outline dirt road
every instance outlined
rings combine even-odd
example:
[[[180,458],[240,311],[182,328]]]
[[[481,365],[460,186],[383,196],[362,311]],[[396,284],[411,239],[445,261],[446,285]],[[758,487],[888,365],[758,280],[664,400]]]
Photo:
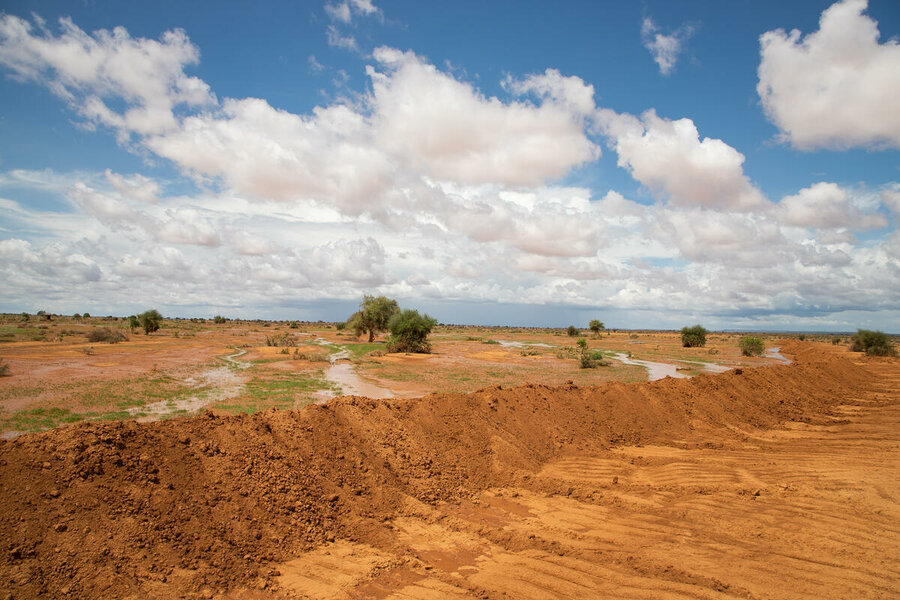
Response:
[[[157,423],[85,424],[0,443],[0,585],[14,598],[348,598],[897,598],[900,584],[900,361],[866,358],[817,345],[797,344],[783,348],[796,363],[713,376],[638,384],[609,384],[592,388],[536,386],[390,400],[344,398],[298,411],[272,411],[248,417],[203,417]]]

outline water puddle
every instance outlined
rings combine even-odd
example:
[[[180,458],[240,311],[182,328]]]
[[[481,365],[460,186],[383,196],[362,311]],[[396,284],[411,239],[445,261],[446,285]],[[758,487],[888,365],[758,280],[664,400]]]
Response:
[[[155,421],[169,414],[196,412],[208,405],[236,397],[243,393],[244,387],[243,379],[228,367],[219,367],[204,372],[197,376],[186,379],[185,383],[200,388],[208,388],[197,394],[185,398],[174,400],[165,400],[126,409],[128,413],[133,416],[141,415],[136,419],[140,422]],[[247,352],[243,351],[221,359],[241,365],[250,365],[232,360],[237,357]]]
[[[554,346],[548,344],[542,343],[534,343],[522,342],[506,340],[496,340],[498,344],[504,347],[521,348],[526,346],[539,347],[550,348]]]
[[[317,338],[316,342],[321,345],[330,346],[339,350],[329,355],[330,367],[323,373],[326,379],[339,387],[340,391],[336,392],[331,390],[321,390],[316,393],[321,398],[315,403],[323,404],[332,398],[341,395],[352,395],[368,397],[374,399],[393,398],[394,394],[391,390],[379,386],[373,382],[365,380],[357,374],[353,365],[348,362],[338,362],[350,358],[352,354],[349,349],[338,345],[323,338]]]
[[[791,360],[780,354],[780,347],[774,347],[766,349],[763,357],[772,359],[777,360],[784,364],[791,364]]]
[[[341,387],[340,393],[323,390],[318,393],[323,397],[320,403],[338,395],[352,395],[368,397],[374,399],[393,398],[394,394],[391,390],[379,386],[373,382],[365,380],[357,374],[352,364],[345,362],[335,362],[325,371],[325,378]]]
[[[725,366],[714,363],[703,363],[703,369],[708,372],[718,374],[726,372],[732,370],[734,367]]]
[[[613,356],[623,364],[641,366],[647,369],[648,373],[648,381],[655,381],[666,377],[681,378],[687,378],[688,376],[678,371],[676,365],[628,358],[627,354],[621,353],[615,353]]]
[[[226,356],[217,357],[224,361],[241,369],[245,369],[249,368],[252,364],[241,361],[235,360],[236,358],[247,354],[247,350],[243,349],[236,349],[237,351],[233,354]]]

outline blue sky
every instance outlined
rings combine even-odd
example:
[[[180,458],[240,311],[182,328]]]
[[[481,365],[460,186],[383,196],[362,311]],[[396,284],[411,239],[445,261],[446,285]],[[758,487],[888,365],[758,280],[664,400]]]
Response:
[[[0,27],[0,225],[0,310],[127,314],[152,305],[168,315],[343,319],[363,293],[385,293],[446,322],[560,326],[599,318],[614,327],[676,328],[699,321],[713,328],[804,330],[900,329],[900,171],[900,45],[900,7],[891,1],[795,2],[469,2],[439,3],[336,0],[331,2],[205,3],[5,2]]]

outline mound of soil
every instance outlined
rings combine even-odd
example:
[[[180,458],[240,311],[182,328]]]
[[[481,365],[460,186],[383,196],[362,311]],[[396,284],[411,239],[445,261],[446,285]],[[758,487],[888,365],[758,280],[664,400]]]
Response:
[[[811,420],[868,384],[871,374],[826,348],[786,343],[782,350],[793,355],[795,364],[637,384],[610,384],[594,387],[528,385],[511,389],[492,387],[470,394],[432,394],[415,400],[344,397],[296,411],[270,411],[249,416],[225,416],[208,412],[198,417],[143,424],[128,422],[82,424],[0,442],[0,589],[9,589],[8,598],[158,598],[203,597],[247,586],[275,590],[277,573],[271,566],[335,539],[377,545],[389,535],[388,523],[410,497],[428,505],[462,501],[488,488],[514,484],[531,478],[544,464],[568,453],[596,454],[616,444],[701,444],[725,428],[768,428],[787,420]]]

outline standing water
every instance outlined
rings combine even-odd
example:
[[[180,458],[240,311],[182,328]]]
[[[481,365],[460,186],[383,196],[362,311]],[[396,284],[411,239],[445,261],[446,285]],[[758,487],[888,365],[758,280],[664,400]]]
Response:
[[[653,381],[667,377],[680,378],[688,378],[685,374],[678,372],[676,365],[628,358],[623,352],[614,354],[616,359],[625,364],[645,367],[648,372],[648,377],[649,381]]]

